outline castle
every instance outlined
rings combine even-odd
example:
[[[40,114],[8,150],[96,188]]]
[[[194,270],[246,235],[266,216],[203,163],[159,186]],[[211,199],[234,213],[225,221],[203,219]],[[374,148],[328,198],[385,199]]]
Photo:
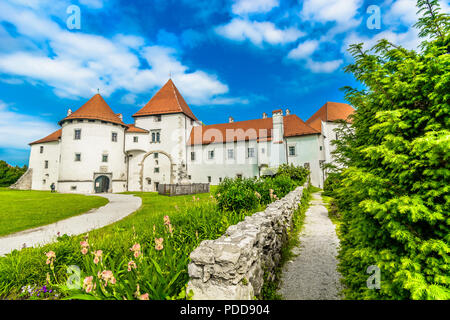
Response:
[[[337,138],[334,129],[339,125],[336,120],[348,120],[354,110],[351,106],[341,103],[328,102],[305,122],[288,110],[274,110],[269,118],[266,112],[258,119],[235,122],[231,116],[228,123],[203,125],[195,116],[173,82],[169,80],[150,100],[146,105],[133,115],[134,124],[125,124],[121,114],[114,113],[99,93],[95,95],[77,110],[73,112],[69,109],[65,118],[59,121],[60,129],[41,139],[30,143],[31,147],[28,172],[19,180],[19,188],[38,190],[48,190],[53,182],[59,192],[86,193],[140,191],[156,191],[159,184],[190,183],[203,183],[218,184],[226,177],[258,177],[266,171],[285,163],[310,167],[312,184],[322,188],[325,177],[321,164],[333,161],[331,153],[333,149],[331,141]]]

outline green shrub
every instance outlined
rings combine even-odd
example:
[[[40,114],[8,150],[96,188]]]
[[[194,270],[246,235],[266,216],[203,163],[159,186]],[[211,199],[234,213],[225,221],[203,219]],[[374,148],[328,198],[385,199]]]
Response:
[[[408,50],[382,39],[372,50],[364,50],[362,44],[352,45],[350,51],[356,61],[345,69],[362,83],[363,89],[347,88],[346,98],[356,109],[352,122],[353,134],[343,142],[346,146],[345,150],[337,149],[341,156],[347,157],[348,168],[343,171],[343,180],[334,192],[342,216],[340,261],[339,270],[343,276],[346,298],[353,299],[450,299],[450,222],[449,218],[450,208],[449,186],[450,168],[450,95],[450,23],[449,16],[440,13],[437,0],[418,0],[418,7],[422,16],[417,24],[420,36],[424,38],[418,51]],[[379,289],[367,288],[368,272],[369,266],[376,266],[380,269],[381,280]]]
[[[239,212],[245,210],[251,210],[257,208],[260,202],[259,201],[258,196],[255,192],[255,179],[251,178],[247,179],[243,179],[237,178],[235,179],[225,178],[219,185],[215,193],[215,197],[219,206],[220,210],[233,211]]]
[[[305,184],[306,180],[309,175],[309,170],[301,166],[296,166],[292,164],[283,164],[278,167],[278,172],[277,170],[276,176],[286,176],[297,182],[300,185]]]
[[[329,173],[324,183],[324,189],[323,195],[333,197],[333,194],[339,185],[342,179],[340,173]]]

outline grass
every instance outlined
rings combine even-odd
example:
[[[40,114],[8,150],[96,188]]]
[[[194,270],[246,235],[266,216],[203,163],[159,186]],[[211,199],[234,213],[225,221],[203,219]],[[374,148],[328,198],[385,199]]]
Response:
[[[195,195],[195,202],[192,195],[172,196],[165,196],[152,192],[126,192],[142,198],[142,207],[122,220],[108,226],[89,232],[89,242],[93,249],[100,249],[109,254],[114,259],[122,259],[130,255],[130,248],[136,240],[149,249],[153,247],[152,241],[155,237],[152,226],[156,225],[156,234],[160,234],[163,224],[163,218],[166,214],[170,217],[179,237],[185,238],[180,241],[188,244],[187,251],[192,251],[205,236],[213,234],[218,237],[224,232],[223,228],[228,227],[226,222],[222,228],[221,221],[213,222],[211,226],[206,225],[210,230],[198,229],[198,236],[196,240],[196,230],[189,230],[196,227],[196,219],[202,219],[198,215],[190,217],[186,215],[187,210],[205,202],[211,203],[210,193],[200,194]],[[55,270],[56,278],[64,280],[67,276],[67,265],[83,265],[83,258],[80,252],[80,242],[84,235],[70,237],[61,237],[59,241],[54,243],[35,248],[26,248],[19,251],[14,251],[10,254],[0,258],[0,297],[11,299],[17,299],[21,286],[44,284],[49,267],[45,263],[45,253],[51,250],[56,253]],[[187,271],[180,278],[181,283],[186,280]],[[171,266],[168,270],[176,268],[184,268],[184,266]],[[183,263],[187,265],[188,257],[187,254]],[[181,252],[176,252],[177,256],[185,254]],[[229,223],[238,223],[230,219]],[[244,215],[238,219],[244,219]],[[214,186],[211,191],[215,190]]]
[[[52,193],[49,191],[28,191],[12,190],[8,188],[0,188],[0,236],[4,236],[10,234],[20,231],[45,225],[64,219],[84,213],[91,209],[100,207],[107,204],[108,200],[102,197],[73,194],[66,194]]]
[[[333,224],[335,224],[336,228],[336,233],[340,240],[341,238],[341,224],[342,224],[341,220],[341,216],[339,213],[335,204],[333,204],[333,198],[328,196],[324,196],[322,193],[322,198],[325,205],[328,211],[328,215]]]
[[[299,234],[303,227],[305,218],[305,214],[310,205],[311,195],[317,188],[311,185],[306,189],[301,200],[301,204],[297,210],[293,214],[292,226],[288,234],[288,240],[282,248],[281,257],[279,264],[275,270],[275,281],[267,281],[267,274],[264,275],[264,284],[261,293],[262,300],[281,300],[284,298],[278,292],[278,290],[280,283],[282,271],[286,263],[297,256],[292,251],[292,249],[300,245]]]

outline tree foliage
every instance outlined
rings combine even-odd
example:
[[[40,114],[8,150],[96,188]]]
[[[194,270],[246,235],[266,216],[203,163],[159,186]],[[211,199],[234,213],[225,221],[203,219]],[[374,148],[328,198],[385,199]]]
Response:
[[[345,88],[346,98],[356,109],[352,124],[352,133],[337,146],[336,152],[341,163],[346,166],[333,193],[343,217],[341,229],[342,236],[339,269],[342,274],[347,298],[356,299],[450,299],[450,192],[450,54],[450,37],[449,16],[440,12],[438,1],[418,0],[417,4],[421,17],[416,25],[423,40],[419,50],[413,52],[382,39],[371,50],[363,50],[363,44],[352,45],[350,51],[356,61],[345,69],[364,85],[364,89]],[[381,286],[380,290],[367,288],[367,268],[371,265],[379,266],[381,273]]]
[[[11,185],[17,181],[25,172],[27,170],[27,166],[22,167],[22,168],[17,166],[15,167],[11,166],[4,161],[0,159],[0,187],[10,186]]]

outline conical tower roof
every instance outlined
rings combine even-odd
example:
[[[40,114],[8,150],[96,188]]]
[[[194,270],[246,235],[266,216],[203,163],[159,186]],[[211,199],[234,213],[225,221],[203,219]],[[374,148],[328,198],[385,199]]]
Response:
[[[113,111],[100,94],[96,94],[82,106],[77,110],[66,117],[59,122],[60,125],[64,120],[76,119],[92,119],[105,121],[122,125],[126,126],[116,113],[113,112]]]
[[[150,115],[155,115],[175,113],[182,113],[194,120],[198,120],[193,113],[176,87],[170,78],[165,85],[154,95],[146,105],[133,115],[133,117],[145,116]]]

